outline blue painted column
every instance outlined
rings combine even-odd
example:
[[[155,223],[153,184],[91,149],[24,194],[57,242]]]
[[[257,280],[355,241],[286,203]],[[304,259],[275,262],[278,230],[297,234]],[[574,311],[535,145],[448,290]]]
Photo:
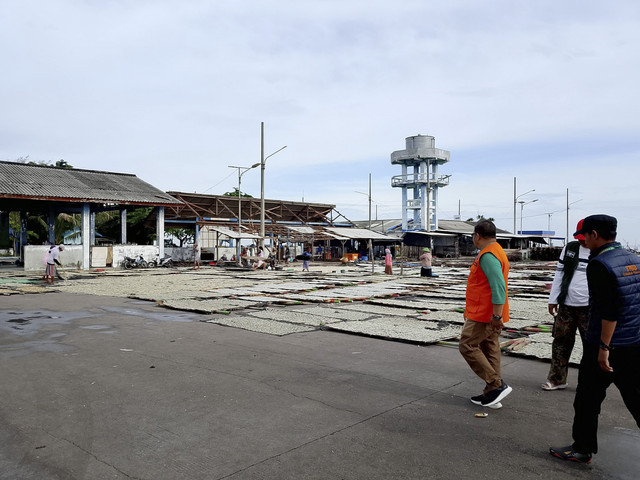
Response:
[[[82,249],[82,270],[89,270],[90,266],[90,253],[91,231],[91,220],[90,203],[82,203],[81,220],[81,227]]]
[[[120,232],[120,243],[124,245],[125,244],[127,243],[127,209],[125,208],[120,210],[121,234]]]
[[[53,206],[49,206],[48,223],[48,241],[51,245],[55,244],[55,210]]]
[[[21,262],[24,264],[24,246],[26,246],[28,242],[28,237],[27,233],[28,229],[27,222],[27,217],[26,212],[22,211],[20,213],[20,252],[19,254]]]
[[[156,207],[156,236],[159,249],[159,259],[164,258],[164,254],[165,218],[165,206]]]
[[[96,245],[95,224],[95,212],[91,212],[90,215],[90,243],[91,247]]]

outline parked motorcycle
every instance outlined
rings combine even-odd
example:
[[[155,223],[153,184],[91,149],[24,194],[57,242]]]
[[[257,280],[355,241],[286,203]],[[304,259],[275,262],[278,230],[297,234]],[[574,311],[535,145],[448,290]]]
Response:
[[[148,268],[148,263],[144,259],[142,255],[138,255],[135,259],[127,256],[126,255],[121,265],[126,269],[139,268]]]
[[[173,265],[172,257],[168,255],[165,255],[165,257],[159,260],[154,260],[150,262],[149,261],[149,266],[154,267],[165,267],[169,268],[174,266]]]
[[[135,267],[136,263],[135,259],[127,256],[125,256],[121,264],[123,268],[127,269],[131,269]]]

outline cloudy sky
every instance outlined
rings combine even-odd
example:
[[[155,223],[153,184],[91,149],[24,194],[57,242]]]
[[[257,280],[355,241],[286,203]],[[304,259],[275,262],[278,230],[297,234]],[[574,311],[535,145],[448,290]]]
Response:
[[[554,230],[562,237],[566,231],[568,189],[570,231],[581,217],[606,212],[619,218],[619,241],[640,247],[640,190],[637,185],[640,174],[640,1],[628,0],[604,3],[593,0],[384,0],[246,0],[2,0],[0,12],[0,102],[0,160],[56,161],[62,159],[79,168],[132,173],[163,190],[221,194],[237,186],[237,172],[228,165],[249,166],[260,161],[260,123],[265,122],[265,154],[288,147],[267,160],[265,197],[336,204],[337,210],[353,220],[368,218],[367,178],[372,174],[373,217],[401,218],[401,191],[390,186],[390,178],[401,173],[400,167],[390,165],[390,153],[405,148],[405,137],[420,134],[436,136],[436,146],[451,151],[451,159],[438,173],[451,175],[450,185],[439,191],[439,218],[491,216],[502,229],[513,230],[514,176],[519,194],[536,189],[519,200],[538,201],[522,206],[524,230]],[[259,168],[243,175],[242,191],[260,196]]]

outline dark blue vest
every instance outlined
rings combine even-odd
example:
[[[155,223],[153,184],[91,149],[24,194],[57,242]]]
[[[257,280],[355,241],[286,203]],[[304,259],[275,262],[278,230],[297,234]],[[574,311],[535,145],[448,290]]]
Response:
[[[640,257],[624,249],[617,242],[609,245],[617,248],[605,248],[602,253],[590,259],[590,262],[600,262],[615,279],[619,303],[617,309],[619,317],[606,320],[618,320],[611,342],[612,347],[623,346],[640,345]],[[602,305],[595,304],[590,298],[590,312],[589,327],[587,333],[587,340],[592,343],[600,343],[602,312]]]

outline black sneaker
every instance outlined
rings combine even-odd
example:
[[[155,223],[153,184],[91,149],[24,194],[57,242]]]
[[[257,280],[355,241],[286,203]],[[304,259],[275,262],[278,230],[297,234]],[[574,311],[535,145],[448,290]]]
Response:
[[[580,453],[574,450],[573,446],[568,446],[566,447],[551,447],[549,450],[550,454],[560,459],[572,461],[585,464],[588,464],[592,462],[592,453],[583,454],[585,453]]]
[[[481,404],[488,407],[498,403],[508,395],[512,392],[512,387],[508,386],[503,380],[502,385],[497,389],[490,391],[484,395],[484,398]]]
[[[470,398],[471,402],[477,405],[483,405],[483,401],[485,400],[485,396],[481,394]]]

